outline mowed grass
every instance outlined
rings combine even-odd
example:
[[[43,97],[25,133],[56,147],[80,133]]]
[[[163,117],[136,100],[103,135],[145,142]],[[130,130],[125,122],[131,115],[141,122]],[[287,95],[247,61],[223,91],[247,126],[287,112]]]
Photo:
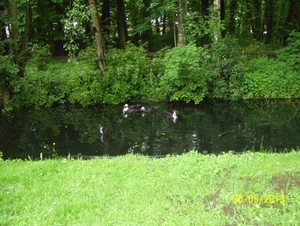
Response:
[[[157,159],[151,159],[145,156],[129,155],[110,159],[80,160],[61,159],[37,161],[24,161],[18,160],[0,161],[0,225],[48,225],[152,225],[291,225],[300,225],[300,151],[294,151],[284,154],[253,153],[249,152],[239,155],[234,155],[230,153],[218,156],[212,155],[200,155],[193,151],[180,156]],[[252,197],[259,197],[259,201]],[[272,201],[271,195],[275,197]]]

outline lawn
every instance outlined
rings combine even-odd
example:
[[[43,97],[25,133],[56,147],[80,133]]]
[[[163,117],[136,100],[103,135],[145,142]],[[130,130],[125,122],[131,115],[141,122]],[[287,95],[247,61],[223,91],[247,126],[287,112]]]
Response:
[[[300,225],[300,151],[282,154],[260,153],[246,152],[240,155],[229,153],[217,156],[213,155],[202,155],[192,151],[180,156],[155,159],[137,155],[130,155],[111,158],[88,160],[76,160],[68,158],[43,160],[44,161],[0,160],[0,225],[14,226],[23,225],[36,226],[47,225],[119,225],[222,225]]]

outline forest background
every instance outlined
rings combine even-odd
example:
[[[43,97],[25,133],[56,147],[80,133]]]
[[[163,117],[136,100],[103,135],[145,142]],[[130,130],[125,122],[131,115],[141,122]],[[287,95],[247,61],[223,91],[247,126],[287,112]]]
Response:
[[[206,0],[199,1],[165,0],[51,0],[47,1],[35,0],[5,0],[0,2],[0,25],[1,29],[0,46],[0,104],[8,110],[23,107],[38,107],[69,103],[84,106],[99,104],[116,104],[131,100],[143,99],[193,102],[197,104],[207,98],[219,98],[228,100],[271,98],[300,98],[300,2],[296,0]]]

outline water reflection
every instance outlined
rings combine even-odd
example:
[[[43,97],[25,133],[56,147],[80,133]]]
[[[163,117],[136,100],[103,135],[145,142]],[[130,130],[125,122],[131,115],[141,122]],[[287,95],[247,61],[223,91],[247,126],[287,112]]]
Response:
[[[158,107],[156,112],[147,113],[140,111],[125,116],[122,111],[123,106],[105,106],[82,109],[73,107],[64,107],[17,112],[9,116],[1,116],[0,125],[1,123],[0,149],[4,154],[4,158],[25,158],[29,155],[35,158],[39,156],[42,151],[45,157],[50,151],[44,148],[45,145],[50,147],[55,142],[55,149],[62,155],[82,153],[82,155],[121,155],[132,152],[148,155],[180,154],[192,149],[202,152],[215,153],[232,150],[239,152],[247,149],[258,150],[262,147],[271,148],[276,151],[286,148],[297,148],[300,143],[299,134],[300,102],[272,101],[259,101],[237,102],[211,101],[197,106],[180,103],[158,103],[154,102],[138,103],[148,108]],[[166,116],[166,111],[172,113],[175,109],[179,119],[174,120]]]

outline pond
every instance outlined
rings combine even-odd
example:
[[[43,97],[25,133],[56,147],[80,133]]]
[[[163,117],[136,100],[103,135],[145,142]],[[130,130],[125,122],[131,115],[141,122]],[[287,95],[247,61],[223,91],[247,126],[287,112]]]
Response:
[[[288,101],[271,100],[273,101],[207,101],[197,105],[174,102],[169,103],[161,102],[143,102],[137,103],[147,107],[157,107],[157,113],[144,115],[140,113],[130,114],[126,117],[122,114],[123,105],[111,105],[86,108],[80,108],[72,106],[67,106],[52,108],[24,110],[7,115],[0,115],[0,150],[5,158],[38,158],[42,152],[44,157],[51,155],[54,149],[60,156],[74,155],[89,156],[116,156],[131,153],[153,156],[163,156],[169,154],[181,154],[190,150],[196,150],[202,153],[218,153],[231,151],[241,152],[246,150],[259,151],[264,148],[274,152],[282,151],[300,146],[300,104],[298,100]],[[165,111],[170,111],[177,110],[178,119],[174,121],[165,117]]]

